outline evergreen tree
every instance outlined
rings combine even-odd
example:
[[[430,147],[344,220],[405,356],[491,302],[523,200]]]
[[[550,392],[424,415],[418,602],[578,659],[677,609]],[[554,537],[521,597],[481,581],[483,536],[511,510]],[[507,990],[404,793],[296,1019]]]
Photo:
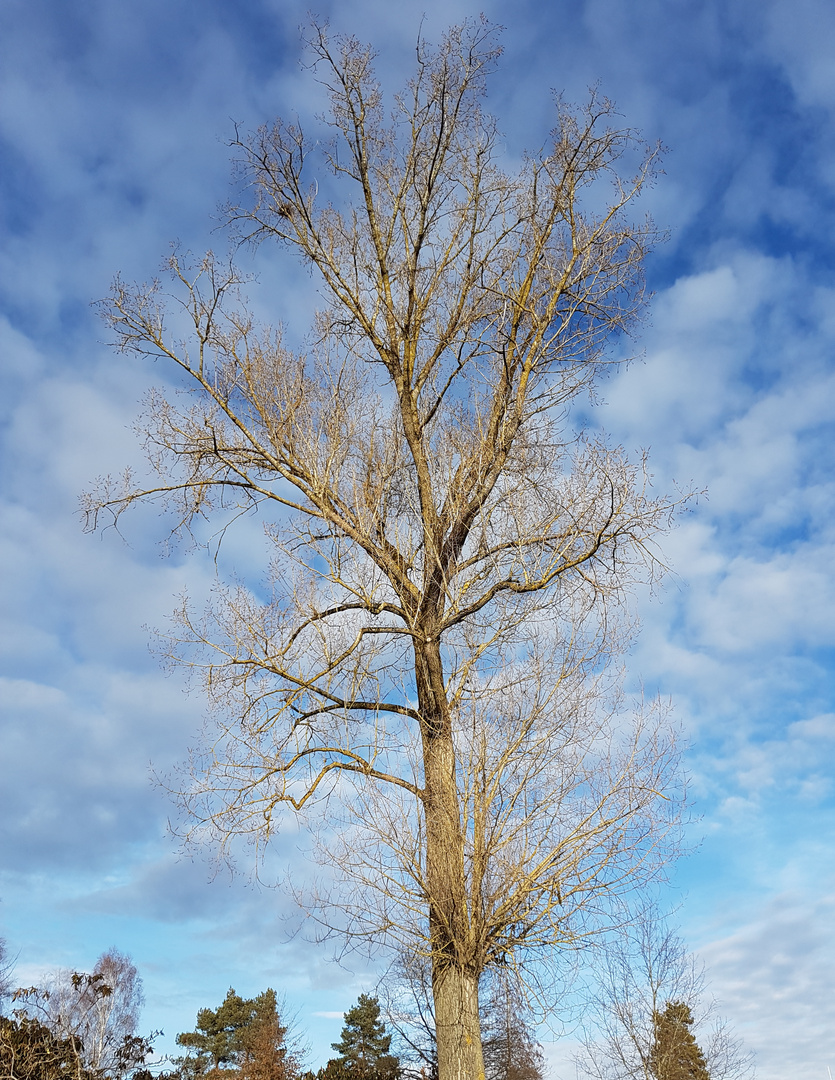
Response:
[[[241,1061],[241,1080],[297,1080],[299,1073],[299,1059],[287,1046],[287,1027],[282,1025],[277,1010],[273,1016],[261,1019],[250,1027],[244,1040],[244,1049]]]
[[[310,1074],[302,1080],[352,1080],[352,1074],[349,1067],[342,1060],[332,1059],[315,1074]]]
[[[178,1034],[177,1043],[196,1052],[179,1060],[180,1072],[183,1077],[200,1077],[225,1065],[240,1066],[243,1075],[259,1080],[289,1080],[296,1075],[295,1060],[288,1054],[285,1042],[286,1028],[279,1021],[275,990],[269,989],[252,999],[243,999],[231,987],[218,1009],[202,1009],[198,1012],[196,1031]]]
[[[331,1045],[341,1055],[336,1059],[332,1059],[321,1073],[323,1080],[367,1080],[397,1080],[400,1074],[399,1059],[390,1053],[391,1035],[386,1033],[378,999],[369,995],[361,994],[356,1005],[344,1015],[345,1023],[340,1041]]]
[[[654,1040],[650,1058],[650,1067],[655,1080],[710,1080],[705,1058],[691,1030],[694,1020],[689,1006],[682,1001],[671,1001],[666,1003],[663,1013],[655,1012],[653,1016]]]

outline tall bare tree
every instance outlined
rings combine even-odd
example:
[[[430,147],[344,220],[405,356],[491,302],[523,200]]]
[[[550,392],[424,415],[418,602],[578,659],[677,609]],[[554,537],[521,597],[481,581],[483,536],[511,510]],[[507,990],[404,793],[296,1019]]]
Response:
[[[599,924],[607,903],[657,871],[675,813],[671,791],[674,754],[663,720],[650,713],[631,720],[612,695],[609,665],[629,635],[619,614],[631,585],[654,573],[653,539],[672,507],[651,494],[642,464],[575,428],[569,408],[592,393],[614,337],[631,327],[643,304],[642,260],[656,232],[627,218],[628,206],[652,176],[656,153],[613,122],[613,108],[595,94],[577,111],[557,102],[549,145],[509,171],[502,164],[502,139],[480,102],[499,53],[494,27],[471,21],[448,32],[437,49],[419,41],[416,73],[388,116],[369,47],[314,27],[309,44],[315,71],[330,98],[329,129],[308,135],[298,122],[279,122],[238,140],[243,195],[229,212],[241,241],[274,241],[298,255],[319,282],[322,302],[302,351],[290,349],[279,327],[259,326],[241,295],[243,274],[210,254],[199,263],[172,256],[173,302],[159,283],[134,289],[118,281],[106,314],[123,351],[167,360],[183,372],[193,400],[185,409],[159,392],[150,399],[145,433],[159,482],[107,481],[86,502],[91,526],[141,500],[167,500],[185,531],[199,518],[263,509],[275,551],[268,598],[247,587],[221,587],[205,618],[183,605],[172,653],[201,668],[219,724],[195,758],[184,800],[200,835],[266,841],[288,812],[312,820],[323,805],[328,858],[354,891],[329,896],[343,906],[319,911],[324,922],[356,938],[416,948],[430,959],[441,1080],[482,1077],[478,979],[491,964],[547,958]]]
[[[129,1075],[138,1079],[152,1075],[144,1066],[153,1053],[153,1041],[159,1031],[145,1037],[136,1035],[137,1016],[143,1000],[141,980],[129,957],[112,947],[100,957],[92,974],[58,970],[40,986],[16,989],[11,996],[16,1005],[10,1018],[2,1025],[0,1053],[2,1080],[96,1080],[100,1078],[123,1080]]]

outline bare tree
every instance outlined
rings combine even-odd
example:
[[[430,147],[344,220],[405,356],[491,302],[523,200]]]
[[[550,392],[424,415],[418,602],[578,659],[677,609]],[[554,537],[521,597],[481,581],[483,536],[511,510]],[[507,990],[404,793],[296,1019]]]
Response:
[[[599,981],[584,1047],[577,1059],[579,1075],[597,1080],[675,1080],[705,1076],[713,1080],[742,1080],[753,1073],[752,1059],[726,1021],[719,1017],[716,1002],[707,996],[705,972],[654,904],[649,905],[603,948],[598,951]]]
[[[438,1074],[437,1051],[431,981],[431,964],[428,957],[420,952],[401,951],[396,954],[376,989],[386,1023],[393,1034],[394,1048],[399,1059],[402,1075],[407,1080],[437,1080]]]
[[[481,1022],[486,1080],[543,1080],[544,1060],[541,1046],[536,1038],[523,988],[513,968],[502,966],[491,970],[486,993],[482,993]]]
[[[630,634],[621,609],[631,587],[657,570],[652,543],[673,508],[650,492],[643,464],[576,429],[569,408],[592,393],[614,337],[631,327],[643,304],[641,266],[655,229],[628,221],[627,208],[651,177],[657,156],[627,130],[613,126],[613,107],[595,94],[577,111],[557,102],[551,141],[512,172],[502,168],[497,124],[480,107],[486,80],[499,55],[495,30],[482,20],[451,29],[437,49],[419,41],[416,73],[387,117],[370,50],[352,38],[312,32],[313,66],[330,99],[329,130],[307,135],[299,123],[278,123],[237,141],[244,194],[229,212],[241,241],[273,241],[297,254],[320,282],[322,302],[303,351],[290,350],[279,329],[259,326],[241,297],[242,273],[210,255],[197,264],[172,256],[173,301],[158,283],[133,289],[118,281],[106,312],[121,350],[169,361],[184,374],[193,399],[185,408],[156,392],[146,413],[146,437],[159,482],[107,481],[86,502],[90,526],[140,500],[166,500],[184,531],[201,518],[264,510],[274,551],[268,598],[248,587],[221,587],[204,618],[183,604],[171,653],[202,669],[218,725],[196,756],[182,798],[200,838],[248,836],[261,846],[288,813],[323,823],[328,862],[350,889],[319,893],[319,918],[351,939],[416,949],[430,961],[440,1074],[443,1080],[483,1076],[477,988],[484,970],[501,961],[542,974],[553,955],[604,924],[607,904],[658,872],[676,815],[673,748],[665,721],[651,710],[632,718],[614,696],[611,663]]]
[[[136,1063],[144,1061],[151,1044],[136,1037],[139,1014],[144,998],[141,979],[130,957],[112,947],[100,956],[90,976],[61,969],[48,979],[41,991],[26,998],[30,1007],[46,1024],[58,1039],[79,1042],[81,1061],[93,1073],[104,1072],[117,1076]],[[136,1062],[131,1051],[136,1049]]]
[[[14,961],[9,957],[7,944],[5,939],[0,938],[0,1015],[2,1015],[4,1001],[10,997],[13,987],[12,974],[14,965]]]

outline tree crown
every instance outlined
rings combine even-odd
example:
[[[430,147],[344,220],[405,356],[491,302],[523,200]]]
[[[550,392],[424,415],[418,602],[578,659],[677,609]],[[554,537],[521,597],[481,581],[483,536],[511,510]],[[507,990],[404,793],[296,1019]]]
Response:
[[[252,1049],[258,1039],[260,1029],[275,1023],[277,1019],[277,1002],[275,990],[269,989],[252,999],[244,999],[230,987],[223,1002],[215,1009],[205,1008],[198,1011],[195,1031],[178,1034],[176,1040],[179,1045],[195,1050],[198,1057],[208,1059],[215,1068],[223,1064],[240,1062]]]
[[[344,1014],[345,1023],[339,1041],[331,1044],[340,1056],[331,1063],[344,1071],[349,1080],[395,1080],[399,1074],[399,1061],[390,1052],[392,1036],[386,1032],[386,1026],[382,1018],[380,1005],[377,998],[363,993],[359,997],[357,1003]]]
[[[220,585],[204,617],[183,602],[169,652],[202,672],[220,727],[195,754],[180,797],[201,839],[213,835],[224,849],[242,834],[264,845],[287,813],[308,816],[327,800],[322,858],[341,869],[345,886],[309,899],[320,926],[350,942],[414,949],[431,960],[440,1066],[480,1073],[477,982],[490,966],[542,958],[605,925],[609,903],[657,874],[675,843],[674,746],[668,727],[651,708],[625,719],[610,665],[631,637],[624,606],[635,581],[651,579],[659,568],[653,540],[670,519],[674,504],[653,494],[646,468],[600,436],[574,430],[571,408],[595,389],[615,337],[631,329],[645,302],[642,262],[657,235],[652,223],[630,221],[629,206],[653,176],[658,153],[616,122],[613,105],[595,93],[577,110],[557,99],[553,131],[544,147],[511,168],[503,158],[496,122],[482,109],[485,83],[499,53],[496,28],[474,19],[449,30],[437,47],[418,43],[416,72],[387,115],[370,50],[355,39],[312,28],[313,69],[330,98],[326,133],[282,120],[236,139],[244,193],[229,209],[235,239],[290,249],[315,274],[323,302],[301,347],[291,348],[281,326],[262,327],[243,298],[244,274],[212,253],[197,262],[175,252],[168,263],[174,290],[116,284],[106,314],[121,350],[169,361],[189,380],[189,404],[152,394],[144,430],[159,482],[108,481],[87,503],[91,523],[143,499],[168,501],[183,531],[206,518],[265,510],[274,557],[267,587]]]

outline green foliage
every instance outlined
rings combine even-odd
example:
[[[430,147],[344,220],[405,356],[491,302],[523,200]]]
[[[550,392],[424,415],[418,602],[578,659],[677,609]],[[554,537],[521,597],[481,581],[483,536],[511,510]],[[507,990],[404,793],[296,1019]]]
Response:
[[[381,1012],[378,999],[369,995],[361,994],[356,1005],[344,1015],[345,1023],[340,1041],[331,1045],[341,1056],[331,1060],[319,1074],[319,1080],[396,1080],[400,1075],[399,1059],[390,1053],[391,1035],[386,1034],[384,1022],[380,1018]]]
[[[352,1074],[349,1067],[342,1061],[335,1059],[330,1059],[326,1065],[318,1071],[314,1079],[311,1075],[311,1080],[352,1080]]]
[[[682,1001],[672,1001],[666,1003],[663,1013],[655,1012],[653,1016],[654,1040],[650,1058],[650,1067],[655,1080],[710,1080],[706,1060],[690,1029],[694,1021],[690,1007]]]
[[[253,999],[243,999],[231,987],[218,1009],[202,1009],[198,1012],[196,1031],[178,1034],[176,1042],[195,1052],[177,1060],[178,1076],[183,1080],[193,1080],[215,1074],[219,1069],[226,1075],[238,1076],[246,1080],[294,1080],[298,1075],[297,1061],[286,1046],[287,1029],[280,1022],[275,991],[270,988]]]

